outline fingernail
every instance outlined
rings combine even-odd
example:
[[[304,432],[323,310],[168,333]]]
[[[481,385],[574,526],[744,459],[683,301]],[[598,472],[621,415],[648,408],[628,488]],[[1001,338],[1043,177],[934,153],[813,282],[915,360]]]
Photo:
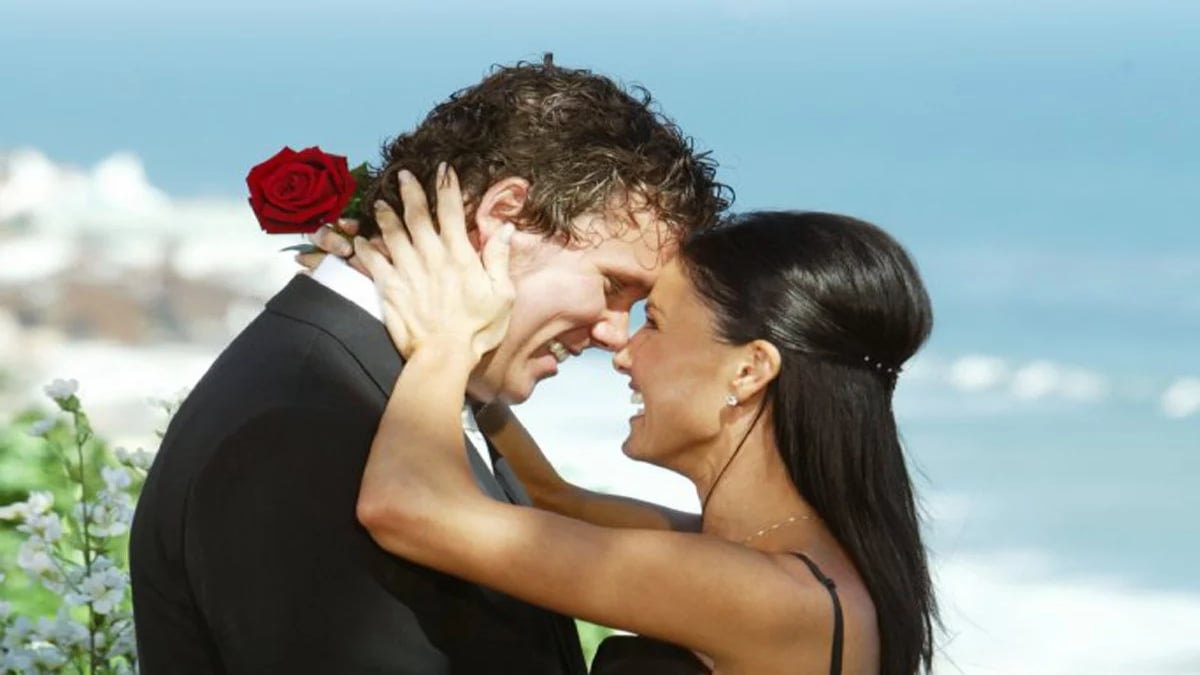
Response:
[[[373,206],[375,210],[385,210],[391,207],[383,200],[379,199],[374,202]]]
[[[437,169],[437,180],[438,186],[444,188],[448,186],[447,166],[446,162],[443,161],[438,164]]]
[[[415,180],[415,178],[412,173],[405,169],[399,170],[398,177],[400,184],[407,184]]]

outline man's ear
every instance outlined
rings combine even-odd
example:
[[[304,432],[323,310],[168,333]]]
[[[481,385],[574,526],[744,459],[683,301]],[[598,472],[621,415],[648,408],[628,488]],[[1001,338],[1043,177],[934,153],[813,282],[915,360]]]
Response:
[[[474,214],[475,227],[469,231],[470,240],[477,250],[481,250],[488,240],[508,224],[518,225],[517,220],[521,213],[528,197],[530,185],[526,179],[518,177],[508,177],[493,183],[481,196]]]
[[[776,378],[781,366],[781,355],[776,346],[767,340],[757,339],[743,346],[739,349],[737,372],[733,385],[735,394],[739,400],[744,401],[766,390],[768,384]]]

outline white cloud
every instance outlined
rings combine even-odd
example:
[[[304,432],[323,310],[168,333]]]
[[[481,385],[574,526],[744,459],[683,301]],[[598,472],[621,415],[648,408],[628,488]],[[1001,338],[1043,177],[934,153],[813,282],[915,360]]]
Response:
[[[289,254],[279,253],[279,249],[300,241],[299,236],[269,236],[262,233],[247,204],[241,200],[200,199],[174,200],[150,182],[138,157],[118,152],[88,170],[54,163],[36,150],[19,150],[0,156],[0,229],[4,223],[22,223],[5,238],[0,254],[0,284],[30,283],[86,262],[99,276],[119,276],[122,270],[151,268],[166,264],[187,279],[220,279],[226,286],[260,297],[268,296],[283,285],[297,269]]]
[[[1067,366],[1043,360],[1030,363],[1019,368],[1013,373],[1011,391],[1018,399],[1033,400],[1054,396],[1067,400],[1082,402],[1096,402],[1105,398],[1108,391],[1107,379],[1101,374],[1081,368]]]
[[[168,215],[170,208],[170,198],[149,183],[139,159],[127,153],[117,153],[102,161],[89,171],[69,166],[57,165],[36,150],[18,150],[0,158],[0,221],[18,217],[32,221],[41,230],[66,231],[102,228],[114,232],[145,228],[155,219]]]
[[[0,240],[4,243],[0,248],[0,284],[24,284],[55,275],[67,269],[78,255],[81,242],[60,233],[35,232]]]
[[[1161,407],[1163,414],[1170,418],[1177,419],[1188,417],[1200,412],[1200,378],[1185,377],[1177,380],[1168,387],[1161,397]]]
[[[969,392],[994,389],[1009,377],[1009,367],[1005,360],[996,357],[981,355],[967,355],[954,361],[950,367],[947,376],[950,385],[962,391]]]
[[[943,361],[935,358],[921,357],[920,370],[924,382],[938,386],[946,386],[960,393],[999,395],[1016,402],[1031,402],[1049,399],[1081,403],[1095,403],[1103,401],[1109,396],[1111,388],[1109,377],[1097,371],[1044,359],[1017,362],[994,355],[970,354]]]

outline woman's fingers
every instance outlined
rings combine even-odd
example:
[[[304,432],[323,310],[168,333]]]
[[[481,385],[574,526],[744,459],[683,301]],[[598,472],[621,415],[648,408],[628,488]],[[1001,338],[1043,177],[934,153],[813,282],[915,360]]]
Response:
[[[323,251],[345,258],[353,256],[353,248],[350,242],[332,225],[325,225],[307,235],[308,240]],[[357,223],[355,222],[353,230],[357,231]]]
[[[437,217],[443,243],[450,253],[457,261],[465,261],[477,255],[468,238],[461,190],[456,171],[444,163],[440,165],[437,186]]]
[[[389,333],[401,354],[406,357],[411,353],[412,343],[412,335],[406,326],[413,321],[406,311],[412,302],[412,289],[401,273],[369,242],[361,237],[355,237],[353,246],[356,254],[354,258],[364,266],[368,274],[373,280],[384,303],[384,317]]]
[[[307,253],[300,253],[295,256],[295,261],[305,269],[301,270],[303,274],[311,274],[325,257],[327,254],[323,252],[309,252]]]
[[[409,270],[418,270],[421,263],[405,228],[399,217],[387,202],[378,199],[374,204],[376,221],[380,228],[382,239],[394,263]]]
[[[395,271],[379,252],[365,239],[361,237],[355,237],[353,245],[354,251],[359,262],[364,265],[368,273],[374,280],[377,286],[384,284],[387,279],[394,275]]]
[[[400,186],[400,195],[404,209],[404,224],[415,248],[433,266],[439,265],[444,256],[445,248],[437,234],[429,208],[425,191],[415,176],[406,170],[401,170],[398,175]],[[438,178],[440,182],[444,170],[444,164],[439,166]]]

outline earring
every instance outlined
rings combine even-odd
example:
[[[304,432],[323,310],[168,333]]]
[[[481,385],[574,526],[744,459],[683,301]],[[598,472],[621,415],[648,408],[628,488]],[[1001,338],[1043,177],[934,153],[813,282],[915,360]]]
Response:
[[[725,401],[727,405],[731,407],[735,407],[739,404],[739,400],[735,395],[731,393],[731,394],[727,395]]]

